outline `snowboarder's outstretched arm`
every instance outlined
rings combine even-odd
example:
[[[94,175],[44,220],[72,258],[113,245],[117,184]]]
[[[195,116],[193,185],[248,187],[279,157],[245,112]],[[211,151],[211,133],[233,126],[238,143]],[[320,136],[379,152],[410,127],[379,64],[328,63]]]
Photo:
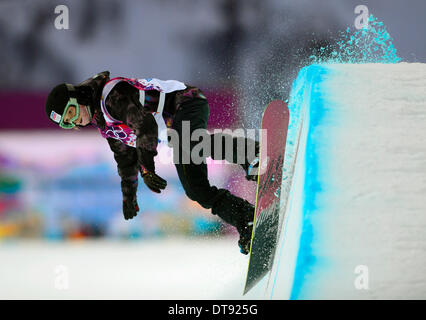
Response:
[[[137,165],[146,185],[154,192],[159,193],[166,187],[167,182],[155,173],[155,167],[154,158],[157,154],[158,136],[158,126],[152,114],[143,108],[139,101],[139,91],[123,81],[115,87],[108,97],[112,115],[115,118],[122,121],[134,131],[136,136],[136,147]]]
[[[136,195],[138,184],[138,165],[136,149],[128,146],[117,139],[109,138],[107,140],[111,149],[114,154],[114,158],[117,164],[118,173],[121,178],[121,187],[123,199],[123,215],[126,220],[131,219],[135,216],[139,210]]]
[[[127,110],[124,122],[134,131],[137,137],[136,140],[136,147],[139,169],[143,178],[144,182],[150,190],[157,193],[161,193],[161,190],[165,189],[167,182],[155,173],[155,165],[154,158],[157,154],[158,138],[158,126],[152,114],[148,112],[141,106],[139,101],[135,101],[135,99],[129,98],[129,101],[127,105]]]

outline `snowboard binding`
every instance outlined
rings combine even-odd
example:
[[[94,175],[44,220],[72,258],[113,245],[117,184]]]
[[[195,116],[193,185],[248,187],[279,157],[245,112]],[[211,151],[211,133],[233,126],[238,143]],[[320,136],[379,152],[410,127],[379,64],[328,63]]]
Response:
[[[255,158],[249,162],[246,163],[242,165],[243,169],[245,170],[246,174],[245,178],[249,181],[257,181],[257,179],[259,172],[259,164],[260,160],[259,157],[259,153],[260,145],[258,141],[254,141],[255,153]]]
[[[259,166],[259,157],[256,157],[248,166],[246,170],[246,179],[249,181],[257,181],[258,170]]]

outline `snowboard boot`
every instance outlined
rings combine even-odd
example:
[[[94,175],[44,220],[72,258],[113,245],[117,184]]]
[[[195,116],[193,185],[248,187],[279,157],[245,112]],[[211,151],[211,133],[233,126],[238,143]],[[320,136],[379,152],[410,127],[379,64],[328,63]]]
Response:
[[[240,248],[240,252],[245,255],[249,254],[251,245],[251,241],[253,229],[253,221],[251,221],[241,227],[240,228],[239,232],[240,236],[238,243],[238,244]]]
[[[227,190],[224,195],[217,201],[215,203],[212,208],[212,213],[219,216],[223,220],[236,228],[240,236],[238,243],[241,253],[247,255],[250,251],[251,239],[253,228],[254,213],[255,209],[254,206],[247,201],[232,194]]]

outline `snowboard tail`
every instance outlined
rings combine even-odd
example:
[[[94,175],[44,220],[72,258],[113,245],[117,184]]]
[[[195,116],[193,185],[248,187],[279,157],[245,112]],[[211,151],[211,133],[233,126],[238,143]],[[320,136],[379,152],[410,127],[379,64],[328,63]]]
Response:
[[[279,233],[280,209],[280,195],[286,142],[289,120],[289,113],[287,105],[282,100],[276,100],[268,104],[263,114],[262,121],[262,133],[260,149],[260,160],[256,199],[254,223],[246,282],[244,291],[244,295],[259,282],[272,268]]]

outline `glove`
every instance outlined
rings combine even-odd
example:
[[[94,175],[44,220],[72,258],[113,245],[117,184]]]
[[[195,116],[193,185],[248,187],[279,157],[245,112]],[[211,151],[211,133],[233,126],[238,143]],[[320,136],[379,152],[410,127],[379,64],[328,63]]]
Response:
[[[131,219],[136,216],[138,211],[139,211],[138,202],[137,204],[136,196],[132,197],[128,197],[130,198],[124,197],[123,198],[123,213],[125,220],[127,220]]]
[[[156,193],[161,193],[161,190],[164,190],[167,185],[167,181],[163,179],[154,173],[150,172],[145,172],[142,176],[144,182],[148,188],[152,191]]]

